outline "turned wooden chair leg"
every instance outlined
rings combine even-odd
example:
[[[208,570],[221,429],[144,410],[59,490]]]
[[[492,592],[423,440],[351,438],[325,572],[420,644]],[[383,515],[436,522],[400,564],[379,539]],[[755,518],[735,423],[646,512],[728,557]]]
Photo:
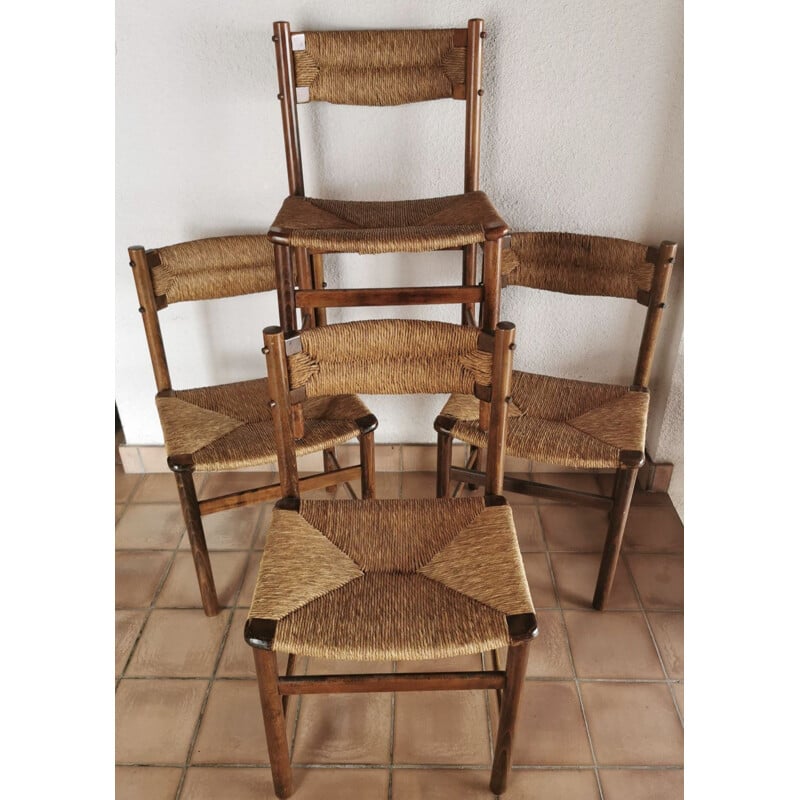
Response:
[[[275,793],[280,798],[288,798],[293,791],[289,752],[283,704],[278,688],[278,677],[277,660],[274,651],[253,648],[260,699]]]
[[[359,442],[361,469],[361,493],[362,499],[373,499],[375,496],[375,461],[374,438],[374,431],[368,431],[363,433],[359,437]]]
[[[605,607],[611,592],[621,549],[625,527],[631,503],[638,471],[638,467],[623,467],[617,470],[614,491],[614,498],[606,540],[593,600],[593,608],[602,611]]]
[[[330,472],[336,469],[335,450],[336,449],[332,448],[323,450],[323,468],[325,472]],[[339,485],[335,483],[325,487],[326,492],[331,495],[336,493]]]
[[[508,647],[506,671],[506,685],[503,693],[490,784],[491,791],[499,795],[506,791],[511,761],[514,733],[521,695],[524,685],[530,641]]]
[[[220,608],[216,592],[213,575],[194,483],[192,469],[185,467],[172,467],[177,483],[179,497],[184,519],[186,525],[204,611],[207,616],[214,616],[219,613]]]
[[[485,472],[486,468],[485,459],[485,451],[473,445],[470,445],[467,463],[467,468],[471,468],[476,470]],[[467,483],[466,488],[470,491],[475,491],[478,487],[478,485],[473,483]]]
[[[450,481],[450,470],[452,462],[452,447],[453,439],[449,434],[439,431],[437,438],[437,480],[436,497],[447,497]]]

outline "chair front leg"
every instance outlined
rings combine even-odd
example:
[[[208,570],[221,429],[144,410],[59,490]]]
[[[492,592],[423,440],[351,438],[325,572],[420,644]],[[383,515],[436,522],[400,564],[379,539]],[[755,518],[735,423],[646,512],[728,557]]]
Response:
[[[453,441],[452,436],[445,432],[439,431],[437,437],[437,481],[436,496],[440,498],[448,496],[448,491],[450,483],[450,471],[452,463],[452,445]]]
[[[253,648],[260,699],[275,793],[280,798],[287,798],[293,793],[292,777],[286,728],[282,699],[278,689],[278,671],[275,651]]]

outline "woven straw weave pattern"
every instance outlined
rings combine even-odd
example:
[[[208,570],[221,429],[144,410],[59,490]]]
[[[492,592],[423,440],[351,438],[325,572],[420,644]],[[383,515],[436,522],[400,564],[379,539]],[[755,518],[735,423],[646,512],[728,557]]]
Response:
[[[648,392],[634,391],[624,386],[577,381],[514,371],[512,379],[512,401],[517,410],[508,416],[507,455],[545,463],[590,469],[619,467],[621,450],[644,451],[649,396]],[[456,438],[479,447],[487,447],[488,437],[478,424],[478,401],[472,396],[453,394],[440,412],[457,420],[452,430]]]
[[[358,394],[473,393],[474,384],[491,385],[492,354],[477,350],[479,334],[477,329],[441,322],[414,320],[368,320],[316,328],[301,332],[302,352],[288,358],[290,384],[292,388],[304,386],[308,397],[333,394]]]
[[[174,396],[157,397],[156,401],[168,456],[191,456],[192,465],[199,471],[227,470],[277,462],[277,445],[275,432],[268,406],[268,387],[265,378],[231,384],[176,391]],[[354,420],[369,413],[368,409],[357,397],[347,395],[311,399],[303,403],[306,435],[294,443],[298,456],[314,452],[343,443],[357,436],[359,430]]]
[[[625,240],[567,233],[538,233],[516,232],[511,235],[511,247],[503,252],[502,271],[510,284],[572,294],[604,296],[636,299],[639,290],[650,290],[654,267],[646,261],[648,246]]]
[[[152,277],[155,294],[165,296],[168,303],[183,301],[229,297],[272,290],[276,288],[274,265],[274,250],[266,235],[243,235],[237,236],[208,238],[161,248],[157,252],[161,261],[160,265],[152,269]]]
[[[465,83],[466,63],[466,48],[453,46],[453,30],[390,30],[384,31],[305,32],[305,49],[294,52],[296,86],[309,87],[309,100],[353,105],[386,106],[451,97],[455,85]]]
[[[509,644],[506,614],[531,613],[533,609],[509,506],[485,507],[482,497],[432,500],[302,501],[299,512],[275,509],[249,613],[249,617],[278,620],[275,650],[325,658],[377,660],[441,658],[484,651]]]

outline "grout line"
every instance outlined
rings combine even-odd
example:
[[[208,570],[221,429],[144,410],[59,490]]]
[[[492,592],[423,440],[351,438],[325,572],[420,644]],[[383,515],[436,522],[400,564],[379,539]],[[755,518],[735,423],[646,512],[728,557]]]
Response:
[[[298,769],[378,770],[427,770],[450,771],[490,771],[486,765],[474,764],[431,764],[419,763],[401,764],[330,762],[332,763],[309,763],[293,764]],[[649,765],[631,764],[600,765],[599,769],[605,771],[667,771],[680,772],[685,769],[684,765],[674,764]],[[568,764],[564,765],[512,765],[511,769],[515,771],[535,771],[548,772],[571,771],[595,771],[595,766],[584,764]],[[199,761],[193,764],[191,768],[216,769],[251,769],[270,770],[269,764],[251,763],[203,762]],[[114,766],[123,767],[160,768],[182,768],[182,763],[164,762],[155,763],[149,762],[117,762]]]

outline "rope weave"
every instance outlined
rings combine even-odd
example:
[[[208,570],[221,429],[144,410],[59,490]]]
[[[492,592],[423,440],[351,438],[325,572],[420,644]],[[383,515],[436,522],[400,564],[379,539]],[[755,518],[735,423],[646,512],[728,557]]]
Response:
[[[477,350],[479,333],[477,329],[447,323],[417,320],[369,320],[320,327],[301,332],[302,352],[288,358],[291,388],[305,386],[308,397],[332,394],[430,394],[456,392],[473,393],[474,384],[491,385],[492,354]]]
[[[451,97],[455,85],[464,84],[466,79],[466,47],[454,47],[454,30],[391,30],[385,31],[305,32],[305,49],[294,52],[296,86],[309,87],[309,100],[341,104],[376,106],[395,105]]]
[[[511,235],[511,247],[503,251],[502,272],[511,284],[572,294],[618,297],[636,299],[639,290],[649,290],[652,282],[654,266],[646,261],[648,246],[633,242],[610,238],[567,233],[544,232],[540,233],[516,232]]]
[[[168,303],[229,297],[272,290],[276,288],[274,265],[274,250],[266,235],[243,235],[237,236],[208,238],[161,248],[156,251],[161,261],[160,265],[151,269],[155,294],[165,296]]]

